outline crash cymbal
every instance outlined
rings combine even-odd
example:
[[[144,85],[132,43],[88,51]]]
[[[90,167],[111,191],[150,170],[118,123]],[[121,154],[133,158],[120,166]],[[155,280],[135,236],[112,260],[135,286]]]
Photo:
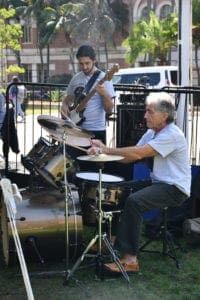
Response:
[[[101,154],[97,154],[99,155],[88,155],[78,156],[77,159],[80,160],[85,161],[98,162],[102,162],[117,161],[121,160],[125,157],[122,156],[114,155]]]
[[[37,117],[38,122],[42,127],[46,127],[46,128],[54,130],[61,127],[68,126],[66,127],[73,128],[77,126],[69,119],[64,120],[60,118],[49,115],[41,115]]]
[[[61,140],[65,132],[67,136],[72,136],[82,138],[92,138],[93,136],[91,132],[82,129],[75,125],[69,118],[65,120],[61,119],[57,117],[46,115],[41,115],[37,117],[38,123],[53,136],[60,137]]]

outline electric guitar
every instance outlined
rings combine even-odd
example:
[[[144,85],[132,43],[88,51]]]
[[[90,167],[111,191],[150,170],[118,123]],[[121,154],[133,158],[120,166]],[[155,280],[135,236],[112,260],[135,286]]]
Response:
[[[90,99],[95,93],[96,91],[95,89],[96,85],[89,93],[80,97],[81,101],[76,107],[77,108],[72,109],[70,113],[70,118],[76,125],[80,125],[85,119],[83,116],[83,112],[86,106],[86,105]],[[106,81],[110,81],[115,73],[119,70],[119,65],[117,64],[115,64],[111,69],[107,71],[105,75],[98,83],[98,84],[102,84]]]

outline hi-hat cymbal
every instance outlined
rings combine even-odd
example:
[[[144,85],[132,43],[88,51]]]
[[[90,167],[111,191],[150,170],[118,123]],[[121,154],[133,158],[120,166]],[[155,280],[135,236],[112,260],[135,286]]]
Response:
[[[65,132],[67,136],[72,136],[82,138],[92,138],[93,134],[88,131],[82,129],[76,126],[76,124],[72,122],[69,118],[65,120],[62,119],[57,117],[46,115],[41,115],[37,117],[37,119],[39,124],[52,135],[59,136],[62,140],[62,136],[63,136]]]
[[[77,159],[79,160],[95,162],[101,162],[118,161],[124,159],[124,157],[123,156],[113,155],[101,154],[97,154],[99,155],[88,155],[78,156]]]

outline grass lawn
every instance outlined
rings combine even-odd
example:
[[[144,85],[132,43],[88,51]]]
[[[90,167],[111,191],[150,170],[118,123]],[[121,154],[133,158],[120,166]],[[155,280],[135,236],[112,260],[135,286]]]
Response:
[[[87,264],[87,257],[80,265],[81,268],[76,270],[65,286],[64,283],[64,276],[66,269],[65,262],[46,262],[43,264],[36,262],[28,262],[27,265],[30,275],[31,285],[35,299],[54,299],[58,300],[65,299],[95,299],[99,300],[120,299],[150,299],[154,300],[159,299],[200,299],[200,249],[185,245],[183,240],[180,241],[184,245],[185,251],[176,250],[181,265],[181,269],[177,269],[173,260],[167,256],[160,255],[141,252],[139,256],[140,266],[140,270],[139,274],[130,275],[130,283],[127,282],[122,275],[116,276],[105,274],[104,281],[95,276],[95,266],[82,268]],[[20,299],[27,299],[25,288],[19,266],[16,262],[13,266],[5,266],[4,261],[1,254],[0,269],[0,299]],[[155,247],[158,248],[161,246],[161,242],[156,240]],[[75,264],[70,260],[70,268]],[[53,275],[48,274],[49,271],[53,271]],[[87,243],[88,238],[84,239]]]

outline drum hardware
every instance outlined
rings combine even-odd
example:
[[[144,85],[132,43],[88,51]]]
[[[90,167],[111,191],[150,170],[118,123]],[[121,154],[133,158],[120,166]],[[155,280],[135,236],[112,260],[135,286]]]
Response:
[[[64,135],[82,138],[87,138],[89,139],[93,137],[92,133],[88,131],[82,129],[75,125],[69,118],[65,120],[53,116],[47,115],[41,115],[37,117],[38,122],[46,131],[50,133],[50,135],[60,136],[61,140]],[[67,138],[64,142],[65,143],[67,142]]]
[[[110,160],[109,159],[109,155],[103,156],[105,155],[100,154],[99,155],[91,156],[80,156],[76,159],[82,160],[99,162],[99,188],[98,211],[98,234],[91,240],[82,254],[75,263],[71,270],[68,270],[68,271],[66,275],[66,280],[68,281],[73,275],[76,270],[84,259],[84,258],[88,256],[91,257],[88,253],[92,246],[97,242],[98,242],[98,253],[95,255],[96,259],[96,274],[102,281],[103,277],[103,263],[102,246],[102,242],[103,240],[105,244],[111,255],[112,259],[117,265],[120,271],[124,277],[128,282],[130,281],[128,275],[124,269],[119,259],[115,253],[107,237],[107,235],[102,233],[103,212],[102,209],[102,167],[104,162],[106,161],[110,161],[119,160],[123,159],[123,157],[119,156],[110,155]]]
[[[121,210],[118,210],[114,211],[103,211],[103,220],[108,223],[108,240],[111,241],[112,235],[112,224],[113,214],[121,214],[122,211]]]
[[[26,241],[25,241],[27,245],[28,245],[33,249],[37,256],[41,264],[44,264],[45,261],[44,260],[41,256],[37,245],[36,238],[34,236],[31,236],[27,237]]]

